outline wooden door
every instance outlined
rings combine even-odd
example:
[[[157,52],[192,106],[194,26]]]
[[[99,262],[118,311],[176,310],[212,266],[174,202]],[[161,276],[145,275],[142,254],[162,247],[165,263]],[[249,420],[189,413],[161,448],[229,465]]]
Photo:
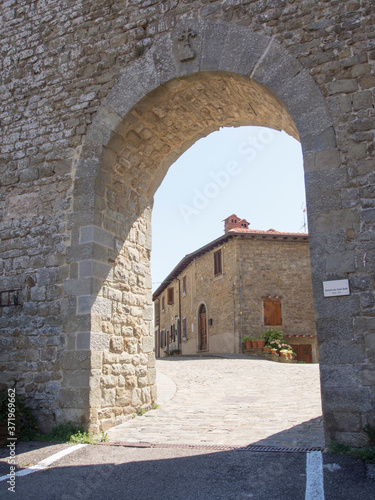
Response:
[[[206,309],[204,305],[203,304],[200,308],[199,313],[199,339],[200,337],[199,348],[201,350],[203,350],[207,349],[207,328],[206,313]]]
[[[308,363],[312,363],[312,347],[309,343],[308,345],[291,345],[292,349],[296,353],[297,357],[297,361],[302,361]]]

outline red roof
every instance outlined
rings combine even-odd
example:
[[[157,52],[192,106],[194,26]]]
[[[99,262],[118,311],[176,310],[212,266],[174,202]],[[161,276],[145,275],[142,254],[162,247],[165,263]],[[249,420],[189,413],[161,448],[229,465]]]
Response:
[[[259,234],[266,234],[285,235],[289,235],[308,236],[308,233],[304,233],[284,232],[276,231],[275,229],[263,230],[257,230],[245,228],[233,228],[228,231],[228,233],[238,233]]]

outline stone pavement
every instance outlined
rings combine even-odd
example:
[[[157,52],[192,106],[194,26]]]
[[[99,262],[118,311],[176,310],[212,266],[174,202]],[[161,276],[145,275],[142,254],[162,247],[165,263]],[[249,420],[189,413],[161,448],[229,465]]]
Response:
[[[281,447],[324,447],[319,374],[319,364],[283,364],[238,355],[221,357],[174,357],[157,360],[157,379],[160,408],[146,413],[109,430],[108,434],[111,441],[204,445],[246,446],[251,444]]]

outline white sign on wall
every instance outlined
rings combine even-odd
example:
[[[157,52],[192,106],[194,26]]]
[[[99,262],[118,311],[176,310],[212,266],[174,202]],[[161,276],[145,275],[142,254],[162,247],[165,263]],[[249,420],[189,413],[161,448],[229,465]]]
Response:
[[[339,296],[350,295],[349,283],[349,279],[344,279],[342,280],[337,280],[327,281],[323,282],[323,285],[324,297],[330,297]]]

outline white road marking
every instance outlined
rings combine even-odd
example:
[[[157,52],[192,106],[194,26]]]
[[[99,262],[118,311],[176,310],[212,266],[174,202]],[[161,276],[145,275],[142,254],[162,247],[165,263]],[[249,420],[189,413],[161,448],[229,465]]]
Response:
[[[322,453],[319,451],[314,451],[306,454],[306,487],[305,500],[324,500],[324,489],[323,468],[323,464]]]
[[[45,469],[54,462],[67,455],[83,447],[88,446],[85,444],[77,444],[77,445],[70,447],[59,452],[43,460],[37,464],[28,468],[18,471],[15,475],[16,477],[25,476]],[[0,482],[9,479],[9,474],[0,477]]]

